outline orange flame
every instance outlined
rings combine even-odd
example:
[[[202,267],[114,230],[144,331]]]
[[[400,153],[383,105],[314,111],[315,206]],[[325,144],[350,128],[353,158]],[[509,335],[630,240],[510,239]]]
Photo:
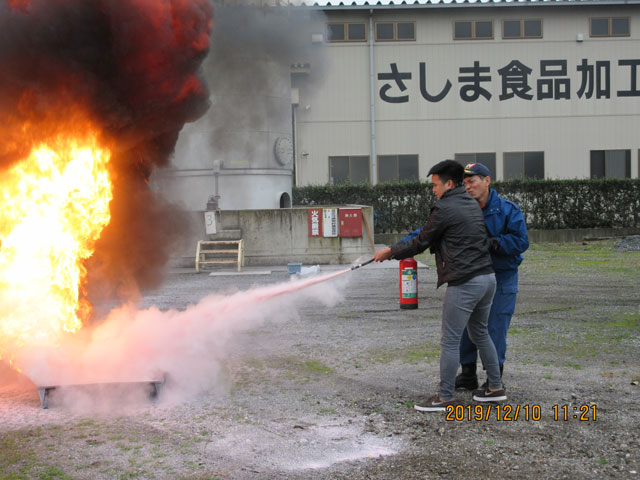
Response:
[[[9,6],[12,8],[19,10],[23,12],[27,12],[30,5],[30,0],[9,0]]]
[[[110,151],[99,146],[95,134],[85,138],[61,137],[33,148],[29,156],[0,175],[0,200],[3,206],[0,212],[0,358],[8,358],[11,365],[15,351],[25,345],[32,346],[55,345],[65,332],[76,332],[91,312],[91,305],[81,299],[80,292],[87,272],[82,262],[92,255],[95,243],[110,220],[109,202],[112,198],[112,186],[108,166],[110,158]]]

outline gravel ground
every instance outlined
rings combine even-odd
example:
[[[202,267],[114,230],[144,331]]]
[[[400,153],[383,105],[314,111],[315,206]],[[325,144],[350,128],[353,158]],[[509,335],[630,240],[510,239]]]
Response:
[[[476,410],[469,391],[455,394],[462,407],[450,415],[419,413],[412,403],[437,390],[440,311],[444,288],[435,290],[435,273],[429,256],[420,257],[427,266],[420,269],[420,309],[406,312],[398,309],[397,263],[366,266],[329,282],[333,288],[293,301],[259,308],[251,323],[226,336],[216,352],[201,352],[216,367],[207,383],[179,402],[171,401],[171,378],[158,402],[124,400],[114,409],[70,406],[61,398],[47,410],[41,410],[37,391],[31,381],[0,364],[0,479],[310,479],[571,478],[640,478],[640,253],[614,250],[614,242],[597,242],[586,245],[538,245],[531,248],[521,269],[519,300],[510,333],[504,380],[509,398],[497,408]],[[173,273],[162,289],[145,295],[144,306],[182,310],[212,292],[221,293],[290,281],[285,271],[275,271],[268,275],[217,276]]]
[[[624,252],[629,251],[633,251],[637,252],[640,251],[640,235],[625,237],[616,243],[614,247],[615,250]]]

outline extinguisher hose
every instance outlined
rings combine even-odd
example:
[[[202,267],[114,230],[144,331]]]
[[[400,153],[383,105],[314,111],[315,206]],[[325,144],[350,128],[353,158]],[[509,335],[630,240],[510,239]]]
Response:
[[[359,268],[367,265],[371,263],[375,260],[375,258],[371,258],[371,259],[363,263],[355,265],[351,267],[351,270],[355,270]]]

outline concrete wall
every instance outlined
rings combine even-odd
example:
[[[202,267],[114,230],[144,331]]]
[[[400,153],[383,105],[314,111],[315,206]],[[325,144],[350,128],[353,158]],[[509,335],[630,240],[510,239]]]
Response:
[[[173,259],[173,266],[188,267],[194,266],[197,240],[224,240],[243,238],[245,246],[245,266],[264,266],[283,265],[292,262],[300,262],[306,265],[321,264],[349,264],[363,256],[372,255],[373,250],[363,221],[363,236],[358,238],[312,238],[308,237],[307,212],[306,206],[287,209],[255,210],[234,210],[218,212],[217,223],[218,234],[210,235],[205,234],[204,212],[192,212],[191,216],[192,230],[182,248]],[[369,206],[342,205],[336,207],[361,207],[369,225],[373,225],[373,208]]]

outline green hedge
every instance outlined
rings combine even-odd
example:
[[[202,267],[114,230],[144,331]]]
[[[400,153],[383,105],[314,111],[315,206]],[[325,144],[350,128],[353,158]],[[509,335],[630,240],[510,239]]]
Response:
[[[493,187],[504,197],[517,203],[523,211],[529,228],[540,229],[640,227],[640,179],[588,179],[584,180],[518,180],[492,183]],[[293,187],[293,205],[329,205],[350,204],[373,205],[376,233],[408,232],[424,224],[428,215],[429,209],[435,198],[432,193],[430,183],[415,182],[398,184],[317,186]]]

